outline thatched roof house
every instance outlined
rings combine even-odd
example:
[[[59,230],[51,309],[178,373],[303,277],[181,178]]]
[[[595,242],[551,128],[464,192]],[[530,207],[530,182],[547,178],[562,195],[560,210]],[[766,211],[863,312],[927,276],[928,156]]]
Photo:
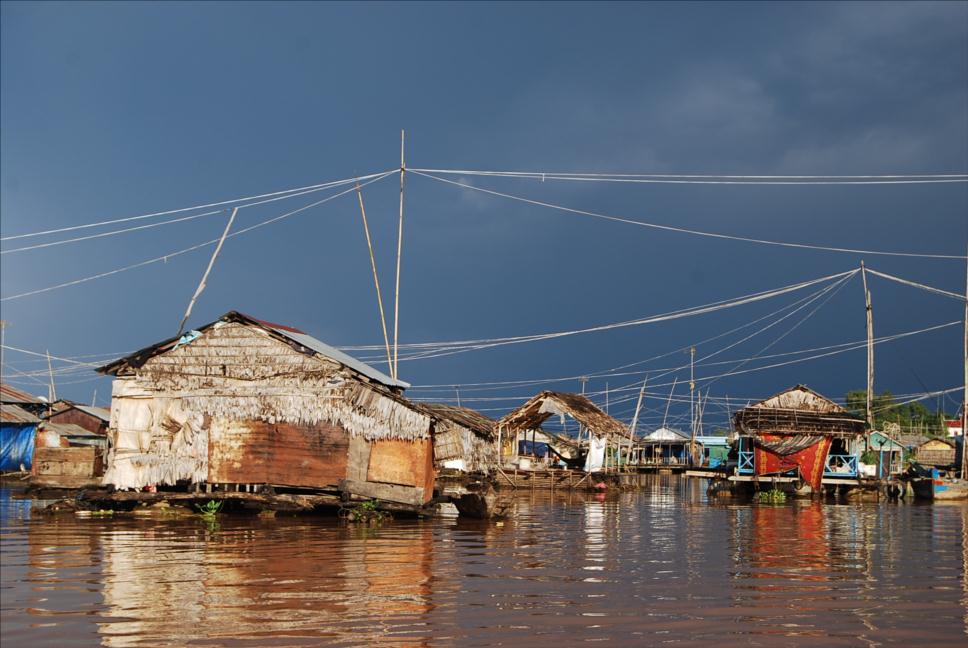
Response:
[[[733,416],[740,435],[740,470],[749,469],[757,475],[784,474],[796,470],[802,479],[816,490],[820,487],[825,471],[832,469],[827,465],[828,455],[837,455],[838,465],[845,466],[844,474],[857,475],[857,447],[853,442],[864,434],[864,422],[851,414],[843,407],[803,385],[799,385],[741,409]],[[744,452],[752,456],[751,464],[745,463]]]
[[[434,451],[435,463],[438,469],[448,468],[469,472],[488,472],[497,464],[496,421],[472,409],[437,403],[420,403],[421,407],[430,411],[435,418]]]
[[[199,484],[238,484],[339,491],[408,504],[423,504],[431,499],[434,480],[431,415],[401,396],[406,385],[295,328],[274,324],[232,311],[217,320],[183,335],[157,343],[98,369],[114,377],[109,437],[111,442],[104,482],[127,490],[152,485]]]
[[[512,432],[538,430],[545,421],[555,415],[560,417],[569,416],[595,435],[601,437],[614,436],[625,437],[628,433],[626,426],[597,407],[590,399],[580,394],[547,391],[543,391],[500,419],[497,425],[503,430]]]

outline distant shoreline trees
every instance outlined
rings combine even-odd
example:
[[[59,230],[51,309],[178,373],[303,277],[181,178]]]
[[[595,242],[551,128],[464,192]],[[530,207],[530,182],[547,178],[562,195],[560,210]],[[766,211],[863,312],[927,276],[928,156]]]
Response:
[[[897,403],[891,391],[887,390],[873,396],[874,428],[882,431],[887,423],[897,423],[902,433],[932,436],[946,436],[945,418],[950,416],[943,411],[931,411],[921,402]],[[851,390],[846,393],[846,407],[850,412],[863,418],[866,414],[866,390]]]

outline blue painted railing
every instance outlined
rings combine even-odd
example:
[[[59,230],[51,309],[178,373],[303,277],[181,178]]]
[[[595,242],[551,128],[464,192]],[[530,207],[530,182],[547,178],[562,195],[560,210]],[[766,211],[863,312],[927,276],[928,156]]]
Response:
[[[754,455],[753,451],[740,450],[738,456],[738,472],[741,474],[751,474],[755,473]]]
[[[858,474],[858,457],[855,455],[833,455],[827,457],[824,473],[824,477],[856,477]]]

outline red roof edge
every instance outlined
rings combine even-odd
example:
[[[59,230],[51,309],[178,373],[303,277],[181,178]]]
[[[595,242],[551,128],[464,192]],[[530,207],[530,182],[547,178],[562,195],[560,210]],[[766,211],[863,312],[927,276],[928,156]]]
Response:
[[[305,332],[297,328],[281,324],[271,322],[250,316],[250,315],[240,312],[239,314],[265,327],[272,328],[294,333],[306,335]]]

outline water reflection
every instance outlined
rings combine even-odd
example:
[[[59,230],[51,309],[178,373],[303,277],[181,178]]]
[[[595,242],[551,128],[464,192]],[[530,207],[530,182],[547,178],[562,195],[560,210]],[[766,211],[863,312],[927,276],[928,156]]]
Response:
[[[968,507],[886,504],[842,505],[799,501],[780,506],[708,503],[695,482],[661,474],[647,478],[648,490],[605,496],[581,493],[524,492],[515,499],[515,515],[502,525],[452,519],[419,522],[395,521],[379,529],[347,528],[327,519],[224,519],[216,530],[196,519],[91,519],[31,517],[24,504],[0,490],[0,553],[3,563],[1,631],[4,645],[205,646],[387,645],[392,646],[560,646],[602,641],[618,645],[746,645],[849,646],[901,642],[963,645],[968,631]]]

